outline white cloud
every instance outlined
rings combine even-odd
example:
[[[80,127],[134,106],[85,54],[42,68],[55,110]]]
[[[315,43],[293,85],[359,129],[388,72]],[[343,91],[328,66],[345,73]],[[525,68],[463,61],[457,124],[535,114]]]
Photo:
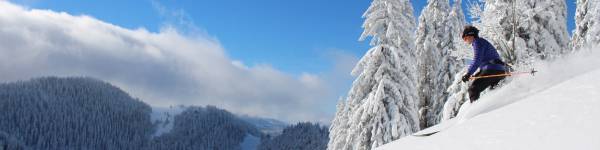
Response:
[[[322,101],[333,101],[329,98],[332,92],[317,75],[306,74],[296,78],[266,65],[253,66],[249,67],[238,61],[232,60],[226,55],[222,46],[213,38],[205,36],[185,36],[168,26],[156,34],[142,29],[131,30],[107,23],[88,16],[78,16],[46,10],[29,9],[4,1],[0,1],[0,80],[5,81],[26,80],[33,77],[48,76],[88,76],[98,78],[113,83],[133,95],[154,106],[180,105],[215,105],[233,112],[275,118],[288,121],[315,121],[328,122],[332,113],[321,106]],[[336,107],[326,107],[331,110]]]

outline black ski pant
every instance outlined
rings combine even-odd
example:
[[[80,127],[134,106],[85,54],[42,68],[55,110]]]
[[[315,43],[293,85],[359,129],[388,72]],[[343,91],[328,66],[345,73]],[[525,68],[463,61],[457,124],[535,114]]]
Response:
[[[473,82],[469,87],[468,92],[471,103],[475,101],[480,98],[480,93],[489,87],[493,89],[497,86],[499,82],[505,78],[506,77],[503,76],[499,77],[483,78],[475,79]],[[481,76],[494,75],[501,74],[505,73],[505,71],[499,70],[482,70],[473,77]]]

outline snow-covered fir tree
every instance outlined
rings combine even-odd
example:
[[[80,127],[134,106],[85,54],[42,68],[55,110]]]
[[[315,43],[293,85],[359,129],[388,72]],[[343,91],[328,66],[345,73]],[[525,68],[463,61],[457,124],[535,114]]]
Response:
[[[516,7],[517,14],[519,14],[519,22],[518,35],[525,43],[525,47],[528,57],[534,57],[531,59],[549,59],[554,58],[570,50],[568,46],[569,42],[569,35],[566,26],[566,13],[567,13],[565,0],[547,0],[543,1],[537,0],[517,0]]]
[[[469,46],[464,42],[463,41],[461,36],[465,25],[466,25],[466,21],[463,9],[462,8],[463,1],[461,0],[453,0],[451,11],[448,17],[447,17],[451,35],[452,44],[448,46],[450,51],[451,51],[451,57],[457,60],[462,60],[463,57],[464,59],[464,55],[459,54],[464,53],[472,50],[468,50]],[[459,68],[464,66],[464,63],[459,63]]]
[[[576,28],[573,34],[572,40],[573,50],[577,50],[583,47],[591,46],[592,45],[596,45],[600,43],[600,0],[577,0],[577,5],[576,14],[575,18]]]
[[[448,96],[446,90],[450,85],[457,71],[462,63],[454,57],[451,56],[452,51],[462,47],[460,43],[460,34],[464,24],[464,16],[460,7],[461,1],[455,1],[455,6],[451,10],[449,0],[429,0],[427,5],[423,10],[419,19],[419,26],[417,31],[416,46],[418,57],[419,77],[418,90],[420,102],[419,107],[420,127],[425,128],[437,124],[441,117],[441,111]]]
[[[509,63],[519,65],[525,65],[530,64],[537,59],[547,59],[552,58],[566,52],[571,48],[568,47],[569,39],[566,27],[566,4],[564,0],[551,0],[547,1],[531,0],[509,0],[485,0],[483,10],[478,15],[481,20],[477,26],[482,30],[481,34],[483,38],[488,38],[499,51],[504,59]]]
[[[358,63],[351,74],[358,75],[348,95],[346,104],[337,110],[345,112],[338,112],[334,123],[331,128],[328,149],[334,150],[347,149],[361,150],[374,148],[405,136],[418,130],[419,124],[417,108],[418,102],[415,87],[416,82],[414,44],[413,36],[415,25],[412,4],[407,0],[374,0],[364,15],[366,19],[363,26],[364,30],[361,40],[372,37],[371,45],[373,46]]]
[[[345,141],[348,133],[347,134],[347,130],[349,127],[349,115],[351,114],[346,105],[346,101],[343,101],[345,100],[341,98],[338,102],[336,112],[333,120],[330,126],[329,131],[330,132],[329,137],[328,147],[332,147],[341,148],[348,142]],[[335,132],[335,134],[331,134],[331,132]],[[335,139],[336,141],[335,142],[331,139]],[[334,148],[329,148],[332,149]]]
[[[288,127],[283,130],[282,134],[272,138],[264,138],[261,142],[257,149],[258,150],[324,150],[327,148],[328,138],[329,132],[327,127],[316,124],[306,122],[304,123],[299,123],[295,125]]]

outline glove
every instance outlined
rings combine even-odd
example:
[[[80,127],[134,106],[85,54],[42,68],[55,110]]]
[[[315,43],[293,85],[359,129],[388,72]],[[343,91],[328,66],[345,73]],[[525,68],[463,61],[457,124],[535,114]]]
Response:
[[[469,81],[469,79],[471,75],[467,74],[465,74],[464,76],[463,74],[462,81],[465,82]]]

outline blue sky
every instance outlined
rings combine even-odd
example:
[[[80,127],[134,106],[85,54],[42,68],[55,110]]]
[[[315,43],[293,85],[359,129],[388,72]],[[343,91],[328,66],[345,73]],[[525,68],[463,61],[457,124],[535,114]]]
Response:
[[[158,31],[171,16],[161,15],[154,3],[158,3],[170,11],[178,11],[183,12],[184,18],[203,32],[219,40],[233,59],[241,60],[248,65],[269,64],[276,68],[292,74],[298,75],[304,72],[320,73],[329,70],[333,65],[328,55],[333,51],[340,51],[359,57],[369,48],[367,42],[356,41],[362,32],[362,14],[371,2],[367,0],[326,0],[295,0],[291,1],[271,0],[171,0],[156,1],[146,0],[113,0],[91,1],[57,0],[17,0],[16,2],[34,8],[49,9],[57,11],[63,11],[73,14],[85,14],[124,27],[133,29],[142,27],[152,31]],[[567,2],[569,7],[569,32],[573,29],[574,2]],[[426,0],[413,0],[416,15],[426,5]]]

